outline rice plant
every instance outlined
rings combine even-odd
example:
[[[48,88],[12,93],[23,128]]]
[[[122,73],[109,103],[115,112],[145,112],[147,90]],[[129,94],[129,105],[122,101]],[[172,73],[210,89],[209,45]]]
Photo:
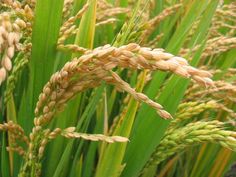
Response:
[[[117,1],[111,0],[0,0],[0,101],[0,139],[0,177],[131,177],[235,177],[236,151],[235,111],[236,93],[236,59],[236,3],[232,0],[121,0]]]

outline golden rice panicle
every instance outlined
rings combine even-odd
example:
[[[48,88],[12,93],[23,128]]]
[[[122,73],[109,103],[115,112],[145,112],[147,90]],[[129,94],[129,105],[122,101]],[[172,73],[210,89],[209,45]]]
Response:
[[[26,153],[24,149],[20,146],[12,147],[8,146],[7,148],[6,146],[7,151],[17,152],[20,156],[24,156]]]
[[[212,87],[206,90],[207,89],[202,89],[197,85],[193,85],[187,90],[186,95],[186,100],[194,100],[197,98],[204,96],[210,96],[214,98],[227,101],[231,101],[235,102],[236,100],[235,94],[236,92],[236,87],[234,83],[226,82],[222,80],[219,80],[214,82],[214,87]]]
[[[109,45],[102,46],[95,49],[86,51],[84,55],[65,64],[61,71],[55,73],[50,80],[45,86],[42,93],[40,95],[36,106],[35,113],[36,117],[34,123],[38,126],[49,122],[55,114],[57,109],[63,108],[67,101],[77,93],[89,88],[97,87],[104,80],[129,93],[137,100],[144,102],[158,110],[159,115],[165,118],[170,118],[171,116],[166,111],[162,110],[161,106],[147,98],[144,94],[138,93],[133,89],[116,74],[109,75],[113,68],[118,67],[133,69],[142,69],[157,70],[170,71],[183,77],[190,78],[190,77],[197,82],[204,85],[209,86],[213,85],[213,81],[210,78],[212,74],[206,71],[197,69],[189,65],[187,61],[183,58],[174,56],[174,55],[167,53],[162,49],[153,49],[142,47],[132,42],[131,44],[122,46],[117,48]]]
[[[76,53],[80,52],[78,53],[85,53],[88,49],[81,47],[75,44],[67,44],[65,45],[61,44],[60,45],[61,41],[57,41],[59,42],[57,48],[59,50],[71,52]],[[64,39],[63,40],[64,42]]]
[[[63,12],[63,18],[67,18],[70,14],[72,6],[74,2],[74,0],[66,0],[64,1]]]
[[[172,6],[165,9],[159,14],[158,15],[147,22],[147,26],[141,37],[143,39],[147,39],[147,36],[151,36],[150,35],[162,20],[176,12],[182,5],[183,4],[176,4]]]
[[[116,73],[111,71],[111,75],[112,77],[105,78],[105,80],[109,83],[113,84],[118,88],[125,91],[131,95],[132,95],[133,98],[140,102],[143,102],[147,104],[151,107],[155,109],[160,116],[165,119],[169,119],[173,117],[168,113],[168,112],[163,109],[163,106],[155,102],[148,98],[145,94],[136,92],[135,89],[131,88],[129,84],[122,80]]]
[[[119,21],[115,18],[109,18],[107,19],[96,23],[96,27],[102,26],[103,25],[112,24],[116,22],[117,21]]]
[[[22,20],[18,18],[12,22],[10,14],[6,12],[0,14],[0,54],[2,54],[2,57],[0,67],[0,84],[5,80],[7,76],[7,72],[9,72],[12,68],[12,58],[14,57],[15,51],[19,50],[20,44],[19,42],[21,37],[22,37],[21,30],[25,28],[26,26],[25,22]]]
[[[82,17],[82,16],[88,8],[89,6],[89,4],[87,3],[82,7],[83,8],[79,10],[76,15],[71,17],[67,20],[66,20],[62,26],[61,25],[60,32],[60,36],[62,36],[64,32],[74,24],[76,20]]]
[[[8,122],[3,124],[0,124],[0,130],[3,131],[7,131],[8,133],[9,138],[11,142],[7,148],[8,151],[18,152],[17,153],[22,156],[26,153],[25,152],[23,148],[18,142],[24,142],[28,147],[29,143],[29,140],[27,136],[26,136],[22,127],[17,124],[16,124],[11,121]]]
[[[236,48],[236,37],[231,37],[222,36],[218,37],[215,37],[208,40],[207,39],[206,45],[202,54],[201,55],[201,59],[204,60],[208,57],[213,56],[215,56],[224,52],[226,52],[232,49]],[[200,45],[198,45],[191,49],[182,48],[179,53],[181,56],[185,56],[190,53],[190,52],[194,54],[200,47]]]
[[[101,10],[99,11],[98,9],[97,15],[96,17],[98,22],[104,21],[110,18],[116,18],[114,17],[120,14],[126,14],[130,12],[130,9],[126,8],[116,7],[112,7],[114,8],[104,9],[106,10]]]
[[[68,37],[74,34],[76,34],[76,33],[78,29],[76,25],[73,24],[75,23],[77,19],[81,18],[84,13],[85,13],[89,6],[89,5],[87,2],[77,13],[75,16],[72,16],[67,19],[63,24],[60,29],[58,41],[59,49],[63,48],[62,47],[62,45]],[[70,3],[70,1],[67,2]]]
[[[102,134],[91,134],[81,133],[75,132],[76,127],[70,127],[62,131],[61,135],[67,138],[81,138],[86,140],[95,141],[104,141],[108,143],[121,142],[128,142],[129,140],[129,139],[124,137],[118,136],[106,136]]]
[[[236,12],[235,3],[233,2],[231,3],[219,6],[218,7],[216,10],[216,12],[212,20],[212,26],[210,29],[209,36],[210,38],[219,36],[224,35],[225,35],[222,31],[223,28],[227,30],[226,36],[230,36],[234,35],[235,31],[235,20]]]

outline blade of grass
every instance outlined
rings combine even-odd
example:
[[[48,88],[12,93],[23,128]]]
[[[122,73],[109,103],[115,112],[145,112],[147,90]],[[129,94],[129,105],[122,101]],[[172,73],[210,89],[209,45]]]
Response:
[[[213,145],[207,146],[207,144],[205,144],[200,150],[200,152],[197,158],[197,160],[193,167],[193,169],[190,176],[193,177],[200,177],[204,174],[209,174],[209,172],[211,168],[214,163],[215,156],[217,153],[219,149],[219,147],[217,148]],[[206,169],[205,166],[206,162],[208,165],[209,169]]]
[[[80,132],[87,132],[91,131],[91,126],[93,127],[95,124],[95,130],[92,132],[95,133],[103,133],[103,117],[98,115],[102,115],[102,111],[97,111],[104,105],[100,103],[102,102],[102,98],[101,98],[98,103],[99,104],[95,107],[96,111],[96,114],[94,113],[93,119],[91,119],[92,117],[90,116],[86,119],[84,120],[80,119],[78,124],[77,127],[78,128]],[[92,146],[95,145],[95,147],[99,144],[95,142],[86,142],[88,141],[83,140],[79,140],[79,141],[76,146],[76,148],[74,154],[75,154],[74,157],[70,170],[70,177],[74,177],[76,175],[76,171],[77,165],[76,163],[81,157],[83,154],[86,158],[87,157],[87,153],[89,153],[89,150],[88,152],[83,150],[85,147],[87,150],[88,143]],[[103,96],[106,89],[104,86],[103,94]],[[87,166],[84,162],[84,168],[88,167]],[[96,130],[100,130],[98,132]],[[94,118],[96,116],[96,121],[95,118]],[[93,161],[90,162],[93,163]]]
[[[9,163],[10,163],[9,158],[9,154],[6,149],[7,145],[7,138],[6,133],[3,133],[2,140],[1,155],[1,173],[2,177],[9,177],[11,176],[10,172],[10,168]]]
[[[119,175],[122,165],[122,161],[127,145],[127,143],[118,143],[114,144],[111,144],[106,146],[104,150],[104,152],[101,156],[101,160],[100,158],[99,161],[96,171],[96,177],[111,176],[115,177]],[[130,135],[131,130],[134,120],[138,107],[139,104],[133,99],[131,99],[128,104],[127,113],[120,119],[123,120],[123,121],[120,126],[117,126],[113,134],[113,135],[117,135],[127,137]],[[140,92],[143,89],[145,81],[146,72],[143,72],[140,81],[136,87],[136,90]],[[116,154],[116,156],[113,155]]]
[[[63,0],[43,0],[41,1],[37,1],[35,12],[35,18],[33,27],[32,42],[32,53],[29,65],[30,72],[29,77],[29,83],[27,91],[22,100],[20,109],[19,120],[21,124],[28,133],[33,125],[34,108],[39,95],[44,85],[49,79],[53,71],[53,68],[56,57],[56,45],[60,27],[61,23],[62,17]]]
[[[88,48],[92,48],[93,46],[93,40],[95,31],[96,15],[96,9],[97,1],[95,0],[92,0],[88,1],[89,5],[88,9],[82,17],[82,18],[79,25],[79,30],[76,36],[75,43],[76,44],[83,47]],[[71,100],[68,104],[68,105],[62,114],[58,116],[56,124],[56,127],[66,127],[70,125],[74,125],[77,119],[79,107],[81,102],[83,102],[81,95],[80,93],[76,98],[77,99]],[[49,177],[53,176],[55,169],[56,171],[57,165],[58,165],[62,154],[66,145],[66,140],[61,138],[53,142],[53,143],[47,153],[51,155],[46,166],[45,175]],[[79,8],[79,4],[83,4],[80,0],[76,0],[75,3],[76,7],[74,8]],[[72,58],[76,57],[79,54],[74,54],[73,53]],[[54,151],[55,148],[59,149],[57,150],[59,151]],[[67,118],[68,116],[70,119],[69,121]]]
[[[106,146],[105,142],[101,148],[101,152],[99,161],[96,170],[96,175],[97,177],[106,176],[118,176],[122,171],[123,167],[122,160],[126,150],[127,144],[128,143],[118,143]],[[139,105],[135,100],[131,99],[128,104],[128,106],[126,112],[120,119],[125,121],[121,122],[121,125],[116,127],[114,132],[113,135],[118,135],[126,137],[129,137],[133,124],[136,113]],[[136,25],[135,21],[138,15],[138,9],[140,8],[141,2],[142,1],[138,1],[131,17],[128,23],[125,23],[123,27],[126,26],[128,27],[126,29],[122,29],[122,33],[120,39],[120,40],[114,42],[114,46],[117,46],[122,45],[126,43],[128,39],[130,30]],[[146,73],[147,72],[143,72],[139,83],[137,83],[137,87],[136,87],[138,91],[142,91],[143,90]],[[111,99],[108,100],[110,108],[108,112],[108,116],[111,112],[112,108],[113,108],[116,95],[116,91],[114,90],[113,89]],[[116,154],[115,158],[114,154]]]
[[[219,152],[216,158],[215,157],[215,162],[212,169],[211,170],[209,174],[209,177],[219,177],[223,176],[224,169],[225,169],[229,161],[231,154],[232,156],[232,151],[228,150],[229,149],[222,148]]]
[[[87,141],[80,141],[76,152],[73,164],[71,168],[71,172],[70,177],[72,177],[76,175],[75,170],[73,170],[77,168],[75,163],[80,157],[83,152],[85,158],[84,161],[83,176],[92,176],[92,175],[94,172],[94,166],[96,162],[96,153],[98,146],[101,143],[97,142],[89,142],[89,147],[87,147],[85,143]],[[96,134],[98,133],[103,134],[104,120],[104,116],[103,111],[100,111],[103,106],[104,106],[104,102],[102,101],[103,97],[102,97],[96,107],[96,114],[94,114],[94,118],[92,119],[86,119],[85,124],[84,122],[80,129],[82,132],[86,132],[91,131],[91,127],[90,129],[89,126],[90,123],[90,128],[91,126],[95,126],[93,133]],[[82,147],[88,149],[88,151],[82,151]],[[103,94],[103,96],[106,89],[107,88],[104,88]],[[95,121],[95,117],[96,115],[96,119]]]
[[[60,177],[67,176],[66,172],[69,165],[71,164],[69,164],[71,156],[70,156],[72,151],[74,140],[71,140],[67,145],[61,158],[58,165],[56,170],[54,174],[53,173],[53,177]],[[102,95],[103,89],[104,89],[104,85],[100,87],[95,91],[94,96],[87,106],[77,126],[77,131],[80,131],[80,129],[84,120],[87,119],[91,119],[96,109],[96,105],[97,105]]]

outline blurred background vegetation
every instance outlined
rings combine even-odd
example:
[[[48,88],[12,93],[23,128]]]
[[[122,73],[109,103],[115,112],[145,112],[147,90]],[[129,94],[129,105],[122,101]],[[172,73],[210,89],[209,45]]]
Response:
[[[1,61],[0,76],[1,86],[0,123],[11,122],[22,127],[28,137],[34,126],[35,107],[44,86],[53,74],[74,58],[82,56],[84,52],[106,44],[118,47],[132,43],[136,43],[143,47],[156,48],[162,48],[167,52],[184,58],[193,66],[210,72],[213,76],[214,86],[202,86],[195,82],[168,72],[144,70],[140,71],[122,68],[112,69],[117,73],[137,91],[145,93],[148,97],[161,104],[172,115],[173,119],[163,120],[153,108],[145,104],[141,104],[124,92],[119,92],[112,86],[103,83],[99,87],[79,93],[71,100],[67,104],[63,111],[56,114],[54,119],[45,128],[51,129],[58,128],[63,129],[74,126],[78,132],[111,136],[117,135],[129,138],[129,142],[109,144],[105,142],[95,142],[82,139],[69,139],[58,137],[47,145],[43,156],[38,163],[42,169],[39,173],[32,172],[38,168],[28,163],[26,158],[18,154],[24,150],[27,157],[28,147],[20,143],[16,145],[15,139],[11,137],[12,131],[1,133],[0,177],[16,176],[73,177],[88,177],[92,176],[101,177],[139,177],[231,177],[236,176],[236,153],[235,112],[236,90],[235,80],[236,44],[236,3],[232,0],[86,0],[0,0],[0,55]],[[21,131],[15,127],[16,132]]]

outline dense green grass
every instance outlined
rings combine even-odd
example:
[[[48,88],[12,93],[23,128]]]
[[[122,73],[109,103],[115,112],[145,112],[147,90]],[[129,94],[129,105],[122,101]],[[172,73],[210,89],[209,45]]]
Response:
[[[141,177],[167,176],[216,177],[227,176],[231,167],[235,161],[236,140],[235,129],[235,69],[236,44],[235,29],[236,6],[235,2],[228,0],[207,0],[203,1],[195,0],[142,0],[134,1],[122,0],[118,1],[108,0],[78,0],[70,1],[56,0],[18,1],[19,8],[9,0],[3,0],[0,5],[0,25],[5,28],[4,13],[9,14],[12,25],[18,17],[26,23],[27,27],[18,31],[13,28],[8,30],[21,33],[20,48],[15,47],[14,56],[11,60],[13,68],[7,72],[6,80],[1,83],[0,129],[4,131],[1,135],[0,177],[19,176],[72,177],[76,176],[85,177],[95,176],[100,177]],[[131,85],[136,90],[131,90],[119,83],[110,83],[104,78],[97,77],[85,90],[73,92],[73,98],[67,99],[64,109],[59,110],[64,104],[54,108],[56,113],[51,118],[40,124],[35,121],[45,118],[48,111],[43,111],[38,100],[43,100],[42,92],[45,93],[45,85],[50,80],[51,85],[47,86],[58,95],[63,88],[63,95],[57,97],[55,104],[68,97],[75,83],[82,85],[92,77],[99,74],[92,70],[100,67],[99,62],[104,63],[112,57],[122,61],[119,52],[111,55],[100,52],[103,57],[93,56],[94,60],[85,65],[80,63],[76,65],[76,71],[69,73],[65,80],[71,85],[63,87],[57,77],[54,86],[52,75],[63,68],[67,62],[80,61],[91,49],[108,44],[117,48],[132,43],[136,43],[143,47],[162,48],[168,53],[185,58],[191,66],[203,69],[212,73],[214,82],[211,86],[204,81],[205,75],[194,79],[196,70],[192,71],[192,79],[180,77],[175,69],[167,68],[162,71],[148,67],[155,62],[149,57],[144,58],[150,64],[145,67],[139,63],[137,51],[130,50],[129,58],[135,57],[139,70],[134,70],[134,66],[127,64],[102,71],[107,72],[107,76],[112,76],[112,71],[119,75],[123,80]],[[86,141],[85,137],[75,139],[62,137],[66,134],[66,127],[75,127],[76,132],[91,134],[102,134],[107,136],[120,136],[129,138],[128,142],[119,137],[121,142],[107,143],[104,137],[102,142]],[[147,98],[143,99],[137,98],[136,92],[142,92],[151,99],[162,105],[164,109],[172,115],[173,119],[163,119],[161,114],[157,115],[157,110],[144,103]],[[12,136],[16,136],[4,122],[11,122],[22,127],[29,138],[30,145],[23,144],[18,136],[15,145]],[[45,130],[52,131],[56,128],[62,129],[61,136],[50,138]],[[20,147],[24,149],[25,154],[21,156],[15,152],[7,151],[5,147]],[[9,44],[4,45],[0,43],[0,58],[3,62]],[[42,105],[50,109],[49,102],[45,101],[53,96],[51,92],[46,97]],[[40,148],[44,139],[49,141],[44,149]],[[0,41],[5,39],[4,32],[0,31]],[[81,11],[80,18],[73,18]],[[60,45],[57,41],[65,37]],[[6,67],[2,61],[0,69]],[[161,37],[155,42],[149,42],[155,40],[157,36]],[[34,130],[38,125],[43,129]],[[85,68],[87,73],[80,72]],[[39,152],[44,151],[42,158]],[[32,10],[33,19],[29,14]],[[114,23],[108,23],[110,19]],[[39,108],[38,114],[35,108]]]

